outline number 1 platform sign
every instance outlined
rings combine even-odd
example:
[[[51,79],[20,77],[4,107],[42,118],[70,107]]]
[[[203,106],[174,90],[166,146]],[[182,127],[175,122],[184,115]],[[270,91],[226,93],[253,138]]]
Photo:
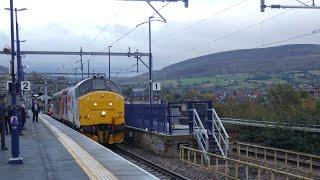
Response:
[[[161,83],[157,82],[156,82],[154,83],[153,84],[153,91],[160,91],[161,89]]]

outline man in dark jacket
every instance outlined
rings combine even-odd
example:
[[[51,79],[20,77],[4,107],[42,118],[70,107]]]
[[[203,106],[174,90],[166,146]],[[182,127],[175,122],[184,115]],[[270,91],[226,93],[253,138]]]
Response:
[[[22,103],[20,107],[21,116],[22,122],[22,128],[21,126],[22,130],[26,130],[25,126],[26,118],[26,114],[25,105]]]
[[[12,115],[12,112],[10,107],[8,107],[6,108],[5,117],[5,132],[7,136],[10,132],[11,135],[11,126],[10,119]]]
[[[40,107],[37,101],[35,100],[32,106],[33,118],[33,122],[36,122],[34,121],[38,122],[38,114],[40,110]]]
[[[7,150],[9,149],[5,146],[5,113],[6,109],[5,105],[3,101],[3,99],[1,99],[0,104],[0,127],[1,143],[1,149],[2,151]]]

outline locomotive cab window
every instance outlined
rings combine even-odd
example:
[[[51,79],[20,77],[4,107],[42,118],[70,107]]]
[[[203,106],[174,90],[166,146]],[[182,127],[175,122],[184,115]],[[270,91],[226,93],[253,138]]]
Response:
[[[80,96],[89,92],[92,90],[92,84],[91,80],[89,80],[84,82],[79,86],[78,90],[79,88],[79,96]]]
[[[106,86],[105,79],[95,79],[92,81],[93,89],[96,90],[105,90],[106,88]]]

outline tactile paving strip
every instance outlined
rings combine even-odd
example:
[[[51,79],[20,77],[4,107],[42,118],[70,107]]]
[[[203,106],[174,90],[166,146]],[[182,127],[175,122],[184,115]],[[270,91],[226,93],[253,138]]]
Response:
[[[118,178],[110,171],[106,168],[99,162],[73,140],[53,125],[47,120],[46,120],[44,115],[40,119],[52,132],[68,151],[78,164],[88,176],[91,179],[96,180],[117,180]]]

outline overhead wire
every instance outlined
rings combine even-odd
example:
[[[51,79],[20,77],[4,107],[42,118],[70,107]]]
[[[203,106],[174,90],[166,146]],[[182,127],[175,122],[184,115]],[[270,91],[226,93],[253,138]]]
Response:
[[[188,25],[179,30],[169,34],[154,41],[151,42],[153,42],[153,46],[157,47],[157,43],[154,43],[157,41],[168,38],[179,32],[187,30],[198,24],[200,24],[213,18],[230,10],[238,6],[239,6],[249,0],[243,0],[241,1],[236,3],[220,11],[219,12],[209,16],[209,17],[204,18],[194,23]],[[109,45],[112,46],[116,43],[123,39],[123,38],[127,36],[136,30],[138,28],[136,25],[136,27],[130,30],[122,36]],[[168,5],[171,3],[169,1],[168,3],[161,7],[158,11],[160,11]],[[101,51],[103,51],[107,50],[107,48],[106,48]],[[152,16],[156,14],[155,12]]]
[[[110,46],[112,46],[127,36],[133,32],[139,27],[137,26],[135,26],[135,27],[131,29],[126,33],[111,43]],[[158,11],[160,11],[168,5],[171,3],[169,2],[167,2],[167,3],[157,10]],[[157,13],[153,13],[151,16],[155,15]],[[106,48],[101,51],[103,51],[107,50],[107,48]]]
[[[251,48],[252,49],[267,47],[273,45],[286,42],[298,39],[309,36],[314,35],[320,33],[320,28],[315,30],[314,30],[311,32],[306,33],[290,37],[290,38],[279,40],[268,43],[262,44],[258,46]]]
[[[157,42],[161,41],[162,40],[166,39],[176,34],[189,29],[195,26],[196,25],[200,24],[206,21],[211,20],[224,13],[238,6],[239,6],[249,0],[243,0],[241,1],[236,3],[214,14],[210,15],[210,16],[197,21],[193,23],[187,25],[180,29],[168,34],[153,41],[152,42],[156,44],[158,44]]]
[[[111,17],[111,21],[102,28],[91,41],[84,46],[85,47],[89,46],[92,43],[96,44],[95,43],[97,39],[98,39],[100,35],[104,33],[107,28],[109,28],[114,21],[118,16],[121,10],[126,6],[128,2],[127,1],[123,3],[117,11],[113,17],[112,19]],[[94,44],[94,48],[95,50],[95,46]]]
[[[291,9],[286,11],[285,11],[278,14],[269,18],[267,18],[255,24],[256,25],[260,25],[260,31],[261,45],[257,47],[254,48],[263,47],[264,47],[265,44],[264,43],[263,29],[262,25],[263,27],[263,23],[264,23],[277,17],[286,13],[290,11],[292,11],[295,9]],[[213,49],[210,47],[208,48],[203,52],[208,52],[206,51]],[[306,1],[308,2],[302,2],[304,3],[308,3],[312,1]]]
[[[298,2],[306,6],[310,6],[309,5],[299,0],[295,0]]]
[[[320,33],[320,28],[318,29],[312,31],[312,32],[299,35],[291,37],[286,39],[280,40],[265,44],[255,47],[257,48],[264,47],[272,45],[281,43],[297,39],[304,37],[313,35],[319,33]]]
[[[243,28],[241,28],[224,36],[222,36],[211,41],[204,43],[199,46],[188,49],[181,50],[179,51],[181,52],[176,55],[170,56],[167,58],[172,58],[168,60],[171,61],[176,58],[178,57],[182,54],[184,54],[187,52],[191,52],[200,48],[203,48],[203,46],[211,45],[211,44],[221,40],[226,39],[230,37],[234,36],[244,31],[252,28],[258,25],[261,25],[266,22],[274,19],[280,16],[289,12],[294,11],[294,9],[288,9],[268,18],[263,19],[263,20],[245,27]],[[312,1],[307,1],[304,3],[308,3]],[[213,48],[209,47],[208,50]]]
[[[117,76],[120,74],[129,74],[138,72],[136,71],[132,71],[134,70],[128,71],[131,69],[133,68],[131,67],[136,67],[137,66],[136,62],[135,64],[131,65],[127,68],[124,69],[124,68],[119,69],[119,71],[114,71],[110,73],[117,74]]]
[[[290,9],[279,13],[275,15],[262,20],[253,24],[251,24],[249,25],[234,31],[225,35],[219,37],[213,40],[208,41],[196,47],[194,47],[187,49],[182,50],[177,54],[173,56],[169,56],[168,58],[172,58],[168,61],[170,61],[178,57],[182,54],[184,54],[187,52],[191,52],[198,49],[202,48],[205,46],[207,46],[219,41],[223,40],[236,35],[244,31],[252,28],[256,26],[266,22],[274,19],[278,17],[291,11],[293,11],[293,9]]]
[[[161,39],[170,37],[179,32],[187,30],[198,24],[202,23],[211,19],[232,9],[238,6],[239,6],[249,0],[243,0],[241,1],[236,3],[208,17],[202,19],[194,23],[190,24],[175,32],[169,34],[164,37],[160,38]],[[135,31],[138,27],[136,26],[120,37],[111,43],[110,46],[112,46],[121,40]],[[169,1],[168,3],[161,7],[161,8],[157,10],[160,11],[168,5],[171,3]],[[109,48],[105,48],[101,50],[104,51],[105,51]],[[155,46],[156,46],[156,43],[152,44]],[[157,14],[155,13],[150,16]],[[158,41],[160,40],[155,40]]]

